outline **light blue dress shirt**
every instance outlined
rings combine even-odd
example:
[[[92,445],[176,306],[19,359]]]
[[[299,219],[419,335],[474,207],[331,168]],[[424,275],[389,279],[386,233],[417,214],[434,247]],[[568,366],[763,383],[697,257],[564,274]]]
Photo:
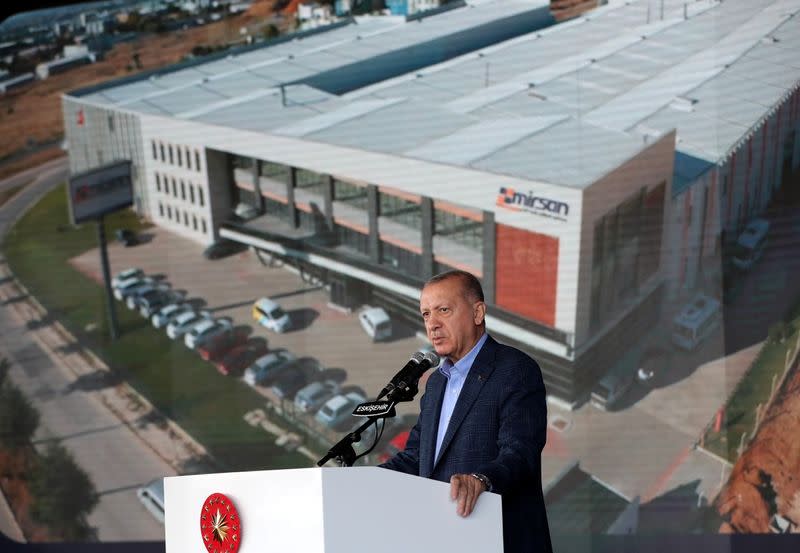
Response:
[[[454,364],[447,357],[442,363],[438,370],[448,379],[444,394],[439,421],[435,454],[435,459],[438,460],[441,447],[453,412],[466,378],[476,357],[486,340],[488,335],[484,332],[476,344],[464,357]]]

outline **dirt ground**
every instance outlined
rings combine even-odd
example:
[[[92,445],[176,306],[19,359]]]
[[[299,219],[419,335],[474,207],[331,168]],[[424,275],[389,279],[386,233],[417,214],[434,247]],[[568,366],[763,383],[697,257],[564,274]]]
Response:
[[[800,369],[795,365],[793,374],[787,375],[787,379],[779,395],[767,411],[763,422],[755,438],[734,466],[729,480],[716,501],[717,510],[725,521],[720,528],[721,533],[768,533],[770,518],[776,513],[800,525],[800,443],[797,439],[798,433],[786,430],[800,428]]]
[[[272,12],[273,0],[258,0],[247,12],[206,25],[182,31],[157,34],[142,35],[134,41],[118,44],[97,63],[75,68],[41,81],[35,81],[29,85],[0,97],[0,161],[32,145],[58,140],[63,134],[63,120],[60,97],[62,93],[112,79],[126,76],[176,63],[199,45],[211,46],[241,41],[244,34],[258,34],[264,26],[274,23],[283,32],[292,25],[291,18],[273,19]],[[138,53],[143,69],[134,69],[133,53]],[[42,160],[38,159],[16,169],[23,169]]]

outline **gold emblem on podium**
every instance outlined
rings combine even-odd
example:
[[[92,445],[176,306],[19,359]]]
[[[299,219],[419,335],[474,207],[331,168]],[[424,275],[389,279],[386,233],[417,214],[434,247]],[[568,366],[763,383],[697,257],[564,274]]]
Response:
[[[222,493],[214,493],[205,500],[201,511],[200,524],[202,539],[208,553],[237,553],[241,540],[241,522],[237,511],[231,500]]]

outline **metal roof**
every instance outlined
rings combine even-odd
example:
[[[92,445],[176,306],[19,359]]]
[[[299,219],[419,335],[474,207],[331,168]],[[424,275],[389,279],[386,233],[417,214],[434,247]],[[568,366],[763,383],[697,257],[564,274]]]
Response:
[[[274,91],[277,83],[295,82],[339,68],[352,67],[353,61],[381,60],[380,55],[441,38],[444,44],[461,30],[479,28],[481,24],[526,13],[545,0],[490,0],[415,22],[371,18],[305,38],[182,69],[148,80],[97,91],[85,97],[90,100],[148,113],[168,115],[242,129],[286,135],[577,187],[587,186],[621,162],[635,155],[652,139],[677,129],[677,151],[708,164],[718,163],[800,80],[800,17],[800,0],[699,0],[688,4],[683,0],[614,1],[577,19],[518,37],[339,96],[304,86],[287,87],[285,105]]]

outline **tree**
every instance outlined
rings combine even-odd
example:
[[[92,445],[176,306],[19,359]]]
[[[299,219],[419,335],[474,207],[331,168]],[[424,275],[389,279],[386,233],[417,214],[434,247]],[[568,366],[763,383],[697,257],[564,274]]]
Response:
[[[94,486],[89,477],[76,463],[68,451],[61,444],[53,443],[40,458],[31,474],[30,489],[33,496],[33,504],[31,510],[34,519],[59,533],[65,540],[82,541],[90,537],[92,530],[88,523],[87,518],[98,502],[98,497]]]
[[[38,426],[40,417],[38,412],[24,395],[19,388],[7,382],[0,382],[0,445],[9,448],[16,448],[28,445]],[[7,369],[5,367],[0,370],[2,374],[1,380],[7,380],[5,373]]]

